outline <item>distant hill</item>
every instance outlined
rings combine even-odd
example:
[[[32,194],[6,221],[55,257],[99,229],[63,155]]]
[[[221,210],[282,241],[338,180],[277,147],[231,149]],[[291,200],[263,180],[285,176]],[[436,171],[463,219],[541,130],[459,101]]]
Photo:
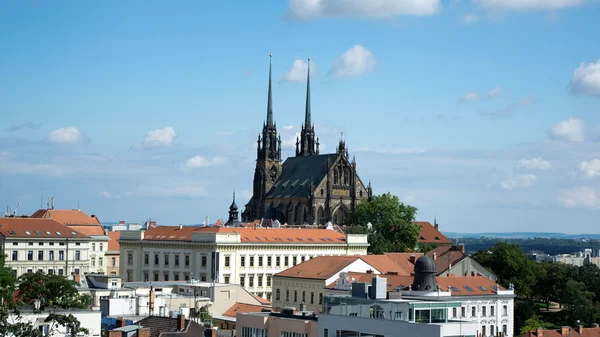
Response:
[[[457,239],[464,238],[478,238],[482,237],[493,238],[521,239],[534,238],[568,239],[600,239],[600,234],[570,234],[547,232],[498,232],[466,233],[444,232],[445,235],[451,238]]]

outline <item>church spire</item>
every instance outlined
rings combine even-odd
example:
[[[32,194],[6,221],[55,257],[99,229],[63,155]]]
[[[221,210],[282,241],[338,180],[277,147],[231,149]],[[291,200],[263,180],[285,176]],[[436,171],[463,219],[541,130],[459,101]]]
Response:
[[[310,129],[312,125],[311,120],[311,111],[310,90],[310,58],[308,58],[308,62],[307,83],[306,97],[305,116],[305,120],[304,124],[307,129]]]
[[[267,115],[267,125],[270,125],[269,126],[273,125],[273,118],[272,97],[272,79],[271,81],[272,73],[272,54],[270,54],[269,75],[268,94]]]

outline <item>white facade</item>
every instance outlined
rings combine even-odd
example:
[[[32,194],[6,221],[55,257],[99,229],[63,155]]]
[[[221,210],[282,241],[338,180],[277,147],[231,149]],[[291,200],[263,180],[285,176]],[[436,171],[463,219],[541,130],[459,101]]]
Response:
[[[108,236],[103,235],[101,236],[90,236],[90,241],[89,270],[93,273],[106,273],[108,266],[110,262],[106,256],[108,249]]]
[[[345,255],[366,255],[368,244],[366,235],[346,234],[346,242],[318,243],[286,243],[286,241],[267,242],[261,243],[243,242],[239,233],[227,232],[194,232],[191,240],[186,241],[166,240],[142,240],[145,231],[123,231],[119,240],[121,253],[120,272],[125,281],[186,281],[193,278],[200,281],[209,281],[213,279],[219,283],[230,283],[239,284],[251,292],[267,299],[271,299],[272,275],[316,256]],[[291,229],[270,229],[271,234],[280,230],[284,239]]]
[[[51,322],[45,322],[46,317],[50,314],[47,312],[43,312],[38,314],[22,311],[20,321],[16,317],[9,318],[13,323],[20,322],[28,322],[33,323],[34,328],[39,330],[42,334],[42,337],[71,337],[71,333],[67,327],[60,326]],[[77,311],[59,312],[56,313],[71,314],[77,318],[81,324],[81,327],[88,329],[89,333],[85,336],[94,337],[101,337],[101,311],[75,310]]]
[[[5,237],[3,242],[4,254],[6,254],[6,266],[12,269],[17,277],[26,273],[33,273],[41,271],[47,274],[55,274],[68,276],[73,273],[81,275],[89,271],[90,247],[90,241],[88,237],[68,238],[34,236],[29,237]]]

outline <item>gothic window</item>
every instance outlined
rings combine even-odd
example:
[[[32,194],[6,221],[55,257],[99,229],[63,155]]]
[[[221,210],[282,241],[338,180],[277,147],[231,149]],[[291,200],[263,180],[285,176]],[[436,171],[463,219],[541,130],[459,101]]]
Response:
[[[361,189],[359,193],[360,197],[363,197],[363,192]]]
[[[334,169],[334,185],[337,185],[338,183],[338,170],[336,169]]]
[[[344,185],[348,185],[349,183],[349,173],[348,169],[345,169],[344,172]]]
[[[321,187],[320,192],[321,196],[324,196],[324,189],[322,188]]]
[[[276,167],[274,166],[272,166],[270,170],[270,177],[273,182],[276,180],[278,171]]]

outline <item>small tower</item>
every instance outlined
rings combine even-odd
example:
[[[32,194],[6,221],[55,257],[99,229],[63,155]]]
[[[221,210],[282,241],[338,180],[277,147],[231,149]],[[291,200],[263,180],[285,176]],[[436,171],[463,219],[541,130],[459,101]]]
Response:
[[[371,201],[372,200],[373,194],[372,189],[371,182],[370,179],[367,187],[367,193],[368,201]]]
[[[229,216],[228,220],[226,224],[227,227],[239,227],[241,226],[241,222],[239,220],[239,216],[238,207],[235,201],[235,190],[233,193],[233,200],[231,206],[230,204],[229,212]]]
[[[309,156],[318,154],[318,140],[315,139],[315,135],[314,126],[311,120],[311,107],[310,84],[310,58],[308,58],[308,65],[306,97],[305,116],[305,120],[303,124],[300,137],[300,141],[297,140],[296,151],[296,156]]]
[[[412,291],[436,291],[438,287],[436,276],[436,266],[434,261],[427,255],[423,255],[417,260],[415,264],[414,275],[414,281],[412,285]]]

